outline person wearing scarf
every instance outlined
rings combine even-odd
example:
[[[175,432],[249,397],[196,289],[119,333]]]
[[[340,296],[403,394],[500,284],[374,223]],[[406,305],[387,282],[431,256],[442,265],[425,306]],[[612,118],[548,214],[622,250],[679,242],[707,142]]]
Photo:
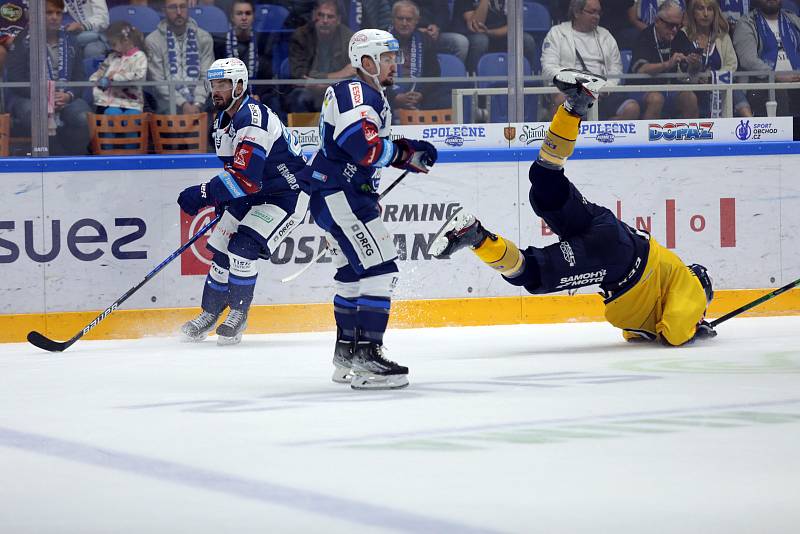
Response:
[[[75,34],[78,45],[83,49],[84,57],[104,57],[108,49],[102,37],[102,32],[109,27],[109,12],[106,0],[64,0],[66,12],[72,17],[73,21],[66,26],[66,31]]]
[[[264,80],[273,78],[271,62],[273,42],[271,36],[261,35],[254,32],[255,8],[253,0],[235,0],[232,4],[229,14],[230,28],[226,34],[213,36],[214,40],[214,58],[238,58],[247,66],[249,80]],[[275,110],[269,102],[278,96],[277,86],[257,85],[249,85],[250,95],[256,100],[264,103]]]
[[[800,81],[800,75],[790,72],[800,70],[800,17],[786,10],[782,10],[780,0],[754,0],[755,9],[738,20],[733,38],[733,44],[738,57],[740,70],[749,71],[774,71],[776,82],[793,82]],[[800,91],[776,91],[779,115],[792,115],[797,116],[800,111]],[[748,99],[754,114],[764,116],[766,111],[767,90],[748,91]],[[758,77],[762,82],[767,77]]]
[[[396,79],[401,78],[436,77],[441,75],[434,42],[430,36],[421,32],[417,27],[420,17],[419,9],[412,0],[397,0],[392,9],[393,26],[388,30],[398,39],[403,55],[404,62],[397,65]],[[397,83],[386,93],[393,107],[408,109],[434,109],[448,106],[443,103],[441,87],[437,84],[419,84],[412,82]]]
[[[90,110],[89,105],[79,97],[80,90],[76,88],[55,87],[56,82],[86,81],[80,50],[73,37],[62,28],[64,0],[45,0],[46,39],[47,46],[46,67],[50,97],[48,105],[52,112],[49,122],[51,126],[50,155],[77,155],[86,154],[89,139],[87,114]],[[16,82],[25,82],[30,80],[30,35],[27,31],[16,36],[14,49],[9,53],[7,65],[7,79]],[[10,88],[14,97],[11,105],[12,131],[17,135],[25,136],[30,134],[32,110],[30,87]]]
[[[658,11],[665,0],[636,0],[632,6],[628,9],[628,18],[631,25],[640,31],[652,24],[656,21]],[[687,9],[683,0],[676,0],[680,5],[683,10]],[[746,0],[734,0],[737,1],[748,1]]]
[[[173,80],[195,82],[176,86],[175,95],[177,111],[183,114],[193,114],[201,112],[206,106],[207,92],[201,77],[208,69],[214,60],[213,40],[210,34],[199,27],[195,21],[188,16],[188,0],[166,0],[164,8],[166,16],[159,24],[156,30],[147,36],[146,41],[149,79],[156,81],[163,80]],[[168,86],[156,86],[155,91],[157,96],[159,113],[168,113],[170,92]]]

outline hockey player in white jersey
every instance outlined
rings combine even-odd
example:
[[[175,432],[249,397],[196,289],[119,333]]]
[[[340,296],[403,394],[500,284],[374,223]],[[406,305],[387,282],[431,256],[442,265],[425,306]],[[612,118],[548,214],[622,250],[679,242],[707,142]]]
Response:
[[[258,273],[257,259],[267,258],[302,220],[308,208],[309,197],[307,188],[295,177],[307,164],[298,143],[293,140],[279,118],[267,107],[248,96],[248,68],[237,57],[215,60],[207,72],[207,80],[217,114],[214,125],[214,137],[217,156],[223,161],[223,170],[206,183],[190,187],[181,192],[178,202],[183,211],[194,216],[201,208],[212,205],[224,212],[209,238],[207,246],[213,254],[212,263],[204,285],[201,314],[181,327],[185,340],[202,341],[214,327],[225,308],[229,307],[230,311],[223,323],[217,327],[218,345],[238,344],[245,329]]]
[[[311,186],[311,211],[316,223],[326,231],[328,242],[334,247],[331,254],[336,268],[336,294],[333,300],[337,334],[333,363],[335,367],[333,378],[335,382],[350,383],[354,389],[387,389],[408,386],[408,368],[386,359],[383,353],[383,336],[388,322],[392,293],[398,278],[397,255],[392,238],[381,219],[377,193],[382,167],[390,166],[426,174],[437,158],[437,150],[429,142],[403,139],[390,141],[391,111],[383,90],[393,84],[400,52],[398,42],[389,32],[373,29],[363,29],[354,34],[349,43],[350,62],[359,74],[356,78],[335,83],[325,93],[320,121],[320,148],[301,177]]]

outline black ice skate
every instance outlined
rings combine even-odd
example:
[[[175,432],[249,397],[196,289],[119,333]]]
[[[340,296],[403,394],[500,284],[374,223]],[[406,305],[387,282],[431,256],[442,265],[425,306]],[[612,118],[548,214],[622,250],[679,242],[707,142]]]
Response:
[[[231,345],[238,344],[241,340],[243,332],[247,326],[247,310],[243,310],[231,309],[224,322],[217,327],[216,332],[218,336],[217,345]]]
[[[183,337],[183,341],[192,342],[198,342],[203,341],[214,327],[219,317],[219,314],[215,315],[203,310],[199,316],[183,324],[180,330]]]
[[[352,364],[352,376],[351,389],[396,389],[406,387],[409,383],[407,378],[408,368],[387,359],[383,356],[383,346],[374,342],[358,342],[354,350]]]
[[[585,117],[588,110],[598,98],[601,89],[607,84],[607,80],[602,76],[590,72],[567,68],[563,69],[554,76],[553,83],[559,90],[567,96],[564,106],[567,111],[581,117]]]
[[[448,221],[443,225],[433,240],[429,249],[429,253],[438,258],[448,256],[457,251],[468,246],[476,248],[484,242],[486,238],[496,240],[497,236],[487,231],[476,218],[473,214],[468,213],[461,209],[452,215]]]
[[[352,377],[351,371],[353,358],[353,342],[342,340],[337,338],[335,348],[333,359],[333,364],[335,368],[332,377],[332,381],[339,383],[351,383]]]

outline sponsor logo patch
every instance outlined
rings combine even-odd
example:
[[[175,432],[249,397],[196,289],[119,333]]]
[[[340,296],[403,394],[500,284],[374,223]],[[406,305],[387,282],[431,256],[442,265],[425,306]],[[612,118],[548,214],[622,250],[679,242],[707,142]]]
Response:
[[[363,104],[364,103],[363,94],[362,88],[360,83],[356,82],[351,82],[348,86],[351,98],[352,104],[354,108]]]
[[[257,126],[261,126],[262,118],[262,114],[260,109],[257,104],[250,103],[248,106],[250,110],[251,114],[251,118],[252,124]]]
[[[366,141],[370,144],[376,144],[379,140],[379,133],[375,125],[368,121],[362,121],[362,127]]]
[[[250,145],[246,145],[244,144],[239,147],[234,157],[233,163],[233,167],[239,169],[246,169],[248,166],[253,153],[253,147]]]

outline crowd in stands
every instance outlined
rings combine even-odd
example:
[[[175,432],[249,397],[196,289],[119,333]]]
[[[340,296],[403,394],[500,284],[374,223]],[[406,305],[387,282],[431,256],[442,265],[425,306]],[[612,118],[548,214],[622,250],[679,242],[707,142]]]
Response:
[[[86,113],[129,114],[140,112],[194,114],[211,111],[203,76],[215,58],[235,56],[243,60],[250,70],[252,96],[266,103],[285,119],[288,113],[318,112],[327,82],[314,80],[350,78],[354,73],[346,51],[353,31],[369,26],[391,31],[400,42],[404,60],[398,67],[400,81],[386,92],[393,109],[427,110],[451,107],[448,84],[414,83],[413,78],[442,76],[442,54],[461,64],[468,75],[480,74],[480,59],[487,54],[507,51],[508,18],[506,0],[271,0],[269,14],[261,15],[264,3],[247,0],[43,0],[46,18],[47,74],[50,81],[92,81],[93,89],[55,87],[50,93],[48,122],[52,154],[83,154],[87,145]],[[727,92],[680,90],[684,83],[730,83],[733,71],[756,71],[749,81],[767,81],[771,72],[777,82],[800,82],[800,20],[791,0],[648,0],[539,0],[534,20],[525,19],[522,52],[533,73],[549,79],[562,67],[586,69],[611,77],[611,85],[666,83],[675,89],[663,92],[610,92],[600,97],[600,119],[634,119],[710,117],[722,115]],[[0,15],[0,60],[6,82],[29,81],[28,0],[5,0]],[[3,111],[11,114],[14,135],[30,133],[30,88],[4,89]],[[737,116],[767,115],[768,90],[733,92],[733,108]],[[794,90],[777,90],[777,114],[797,115],[800,102]],[[538,100],[542,116],[549,116],[561,100],[557,94]],[[133,82],[181,81],[172,92],[167,85],[142,88]],[[256,80],[307,80],[306,84],[259,85]],[[195,20],[204,10],[212,10],[213,19]],[[623,73],[651,76],[618,80]]]

